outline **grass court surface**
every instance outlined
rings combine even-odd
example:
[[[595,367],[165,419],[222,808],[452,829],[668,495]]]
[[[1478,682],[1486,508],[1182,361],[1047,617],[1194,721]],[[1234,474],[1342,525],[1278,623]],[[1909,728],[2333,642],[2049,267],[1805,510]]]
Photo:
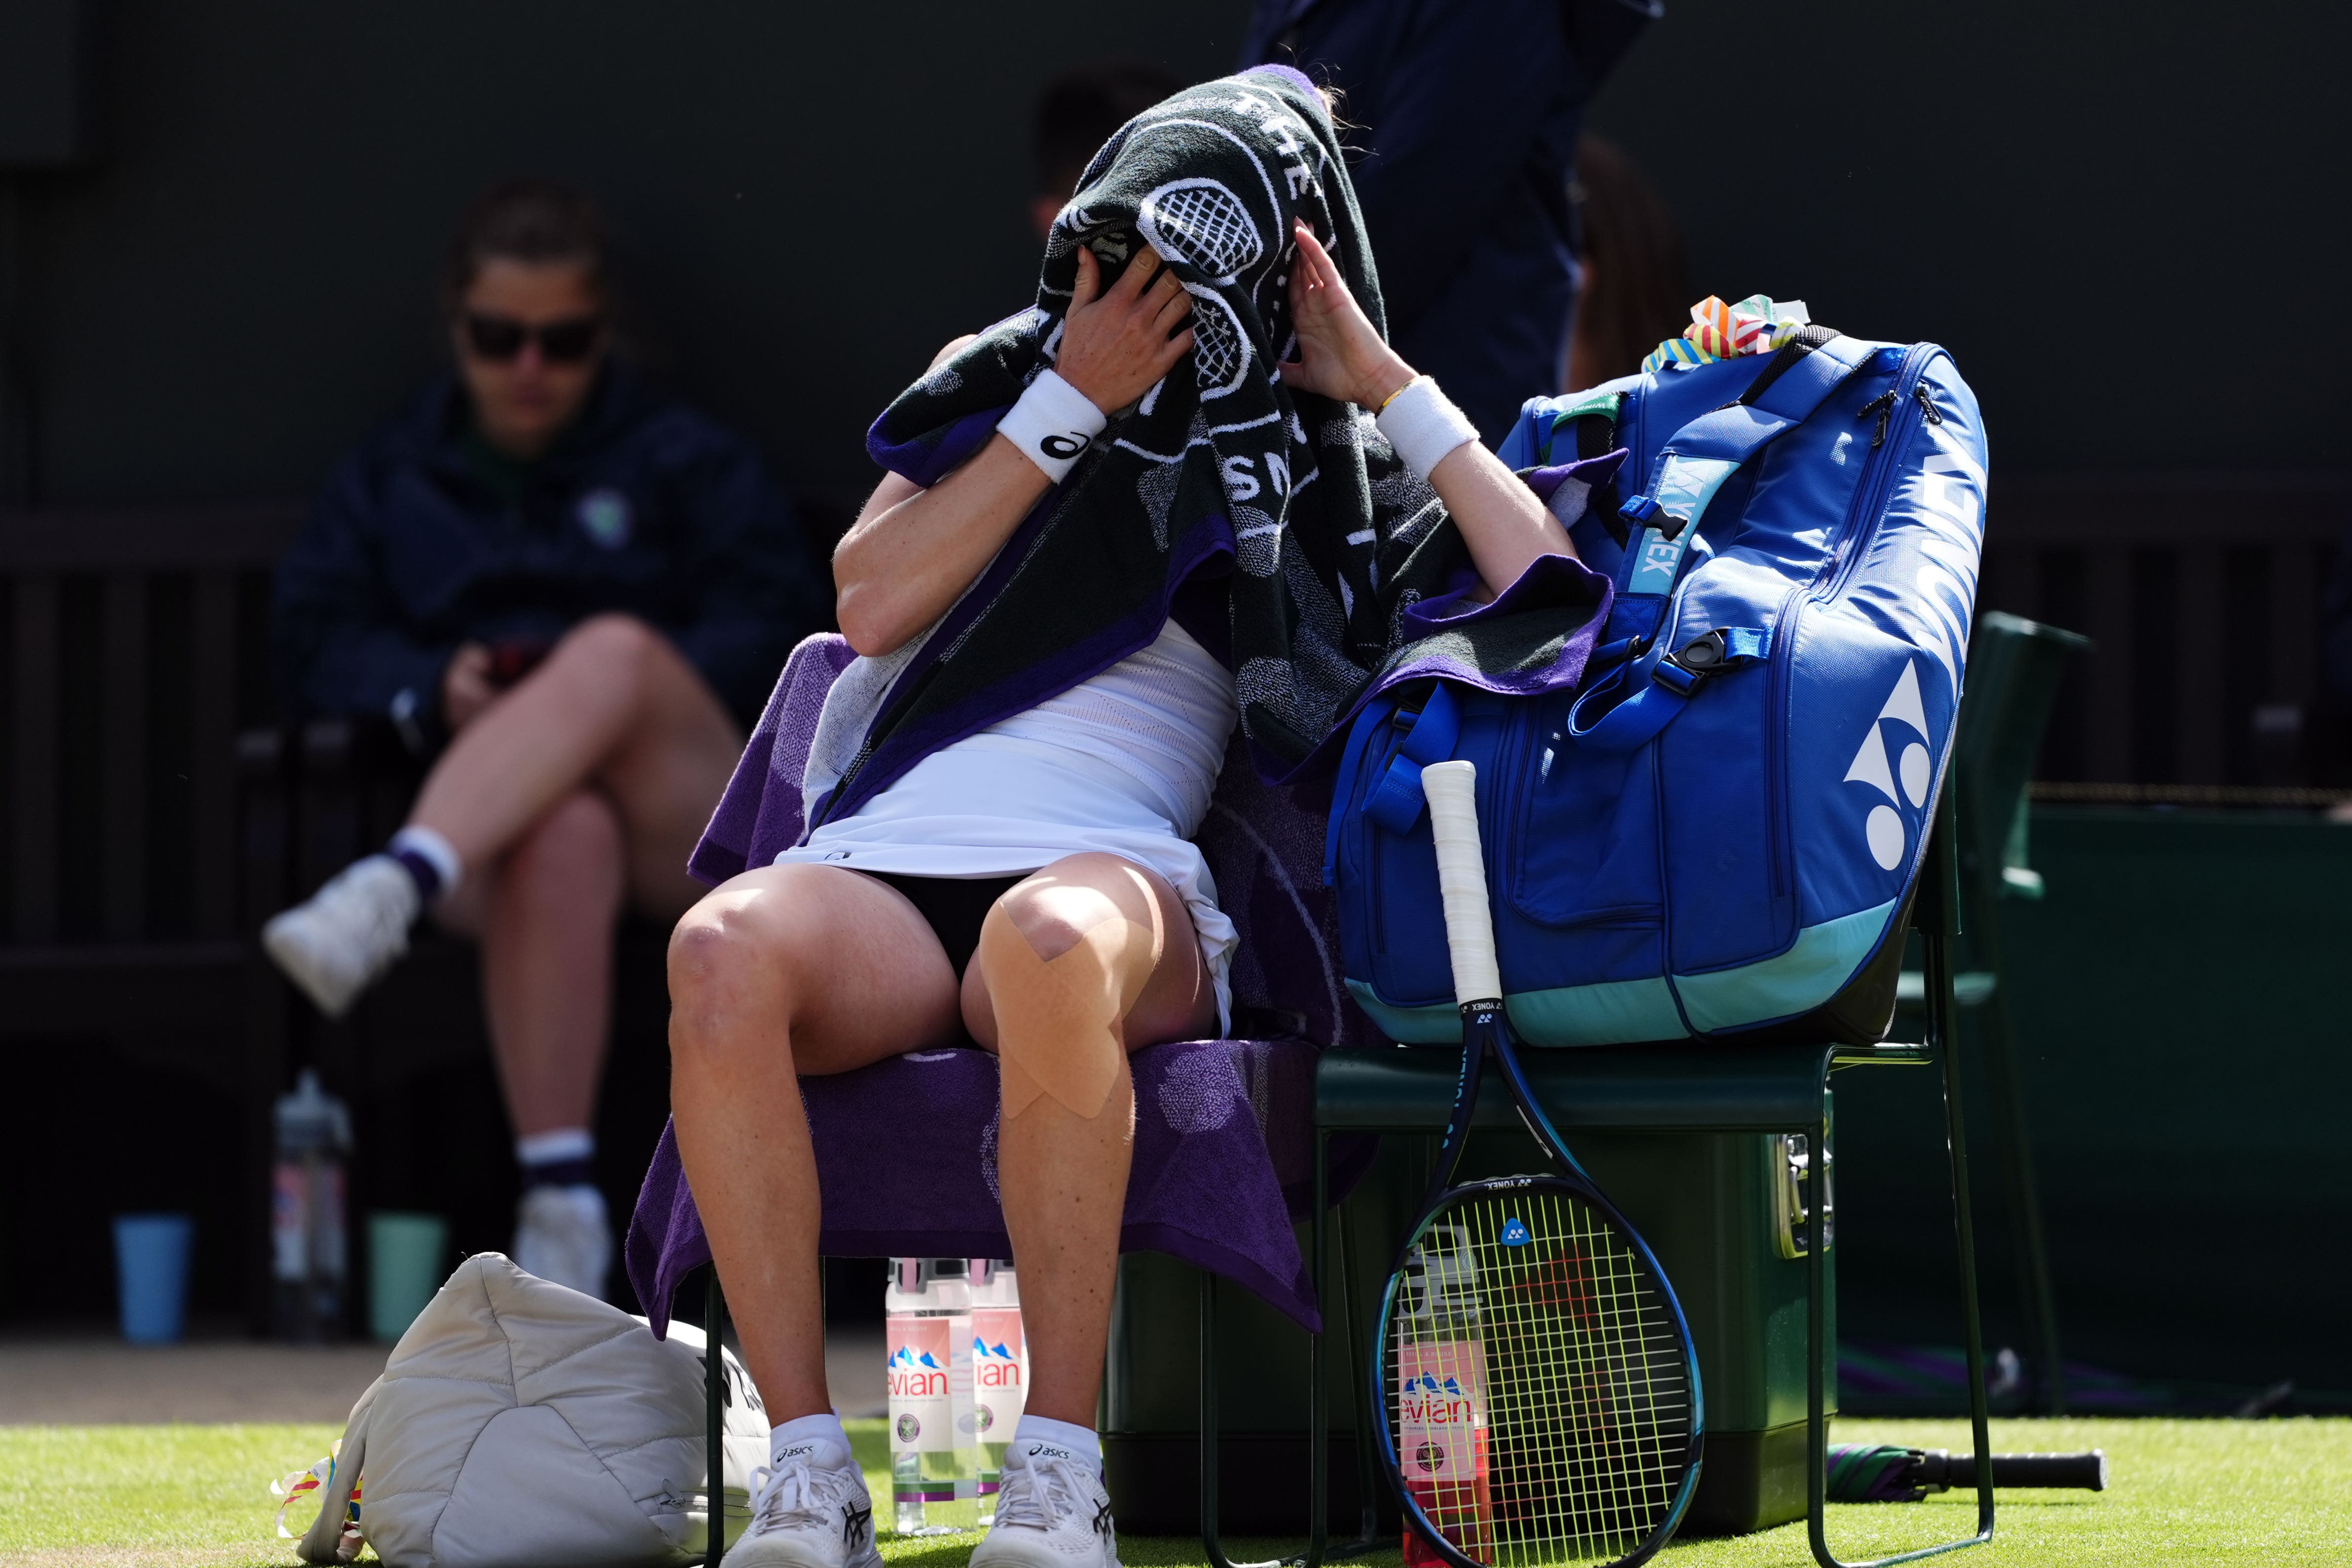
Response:
[[[1952,1560],[2019,1568],[2082,1564],[2352,1564],[2352,1418],[2262,1421],[1999,1420],[1992,1426],[1998,1451],[2107,1450],[2111,1468],[2108,1491],[2002,1493],[1995,1542]],[[325,1426],[0,1426],[0,1565],[282,1565],[296,1563],[290,1542],[275,1539],[268,1482],[321,1457],[339,1430]],[[1974,1493],[1948,1493],[1918,1505],[1833,1506],[1832,1542],[1849,1559],[1965,1534],[1973,1519]],[[1678,1568],[1770,1564],[1799,1568],[1811,1562],[1801,1522],[1752,1537],[1676,1542],[1654,1561]],[[1853,1421],[1838,1425],[1835,1438],[1964,1449],[1969,1442],[1964,1421]],[[898,1541],[886,1534],[880,1547],[893,1568],[961,1568],[976,1536]],[[1133,1568],[1190,1568],[1203,1562],[1197,1540],[1122,1537],[1120,1557]],[[848,1424],[884,1516],[887,1513],[883,1422]],[[1238,1559],[1263,1558],[1297,1544],[1237,1539],[1227,1549]],[[1398,1568],[1401,1553],[1392,1550],[1360,1561],[1375,1568]]]

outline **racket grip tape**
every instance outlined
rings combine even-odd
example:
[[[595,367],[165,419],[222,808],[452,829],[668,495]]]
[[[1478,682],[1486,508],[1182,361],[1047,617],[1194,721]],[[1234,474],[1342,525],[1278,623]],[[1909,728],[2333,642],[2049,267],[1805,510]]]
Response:
[[[1502,994],[1476,807],[1475,765],[1467,761],[1452,759],[1424,767],[1422,776],[1433,826],[1444,922],[1457,1002],[1462,1006],[1501,1001]]]

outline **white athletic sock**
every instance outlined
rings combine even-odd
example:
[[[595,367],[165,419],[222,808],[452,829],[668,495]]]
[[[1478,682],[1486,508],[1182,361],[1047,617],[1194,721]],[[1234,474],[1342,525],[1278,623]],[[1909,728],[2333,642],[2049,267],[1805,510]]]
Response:
[[[571,1186],[593,1184],[593,1165],[595,1145],[592,1131],[583,1126],[549,1131],[517,1139],[516,1153],[525,1188],[545,1185]]]
[[[412,857],[424,862],[437,879],[436,887],[419,889],[427,904],[454,893],[461,879],[463,868],[459,857],[445,837],[430,827],[413,824],[400,829],[388,843],[386,852],[395,858]]]
[[[795,1418],[772,1428],[771,1438],[771,1463],[774,1463],[784,1448],[807,1440],[821,1439],[839,1445],[842,1455],[849,1454],[849,1444],[838,1413],[824,1412]]]
[[[1101,1462],[1099,1437],[1093,1428],[1024,1412],[1016,1427],[1014,1437],[1016,1443],[1033,1440],[1042,1440],[1074,1450],[1099,1468]]]

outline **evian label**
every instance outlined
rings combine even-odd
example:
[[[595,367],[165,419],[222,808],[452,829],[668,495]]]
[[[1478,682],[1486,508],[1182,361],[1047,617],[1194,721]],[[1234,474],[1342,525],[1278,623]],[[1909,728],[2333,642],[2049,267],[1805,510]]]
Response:
[[[1484,1346],[1475,1339],[1408,1342],[1399,1344],[1399,1459],[1407,1482],[1434,1486],[1472,1481],[1477,1474],[1475,1432],[1486,1425],[1484,1400]]]
[[[977,1407],[978,1435],[982,1442],[1008,1443],[1019,1421],[1024,1405],[1026,1360],[1020,1310],[1016,1307],[976,1307],[972,1311],[974,1400]]]
[[[887,1407],[891,1447],[895,1452],[946,1452],[957,1447],[951,1381],[952,1322],[949,1317],[891,1316],[887,1322]]]
[[[1401,1470],[1413,1496],[1432,1521],[1461,1551],[1477,1561],[1493,1562],[1491,1502],[1486,1473],[1484,1346],[1476,1340],[1430,1340],[1399,1344],[1398,1445]],[[1442,1562],[1414,1531],[1407,1531],[1403,1553],[1408,1568],[1439,1568]]]

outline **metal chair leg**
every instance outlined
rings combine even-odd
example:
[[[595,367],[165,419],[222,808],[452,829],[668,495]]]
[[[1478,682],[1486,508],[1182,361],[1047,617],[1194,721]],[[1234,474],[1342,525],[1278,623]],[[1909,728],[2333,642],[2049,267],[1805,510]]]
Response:
[[[1199,1300],[1201,1527],[1203,1550],[1211,1568],[1320,1568],[1326,1542],[1326,1505],[1322,1492],[1321,1457],[1314,1454],[1310,1438],[1311,1470],[1316,1492],[1310,1502],[1309,1550],[1302,1556],[1247,1563],[1233,1563],[1222,1546],[1219,1494],[1220,1432],[1214,1356],[1215,1274],[1201,1269]],[[1324,1335],[1310,1334],[1310,1423],[1324,1421]]]
[[[710,1568],[718,1568],[726,1549],[726,1505],[724,1455],[724,1383],[723,1337],[726,1321],[726,1308],[721,1283],[714,1262],[707,1283],[705,1320],[706,1331],[706,1491],[709,1521],[705,1563]]]
[[[1363,1524],[1359,1539],[1334,1548],[1328,1546],[1328,1334],[1330,1320],[1324,1278],[1328,1242],[1328,1137],[1318,1130],[1316,1139],[1309,1263],[1311,1286],[1318,1307],[1325,1311],[1326,1331],[1310,1335],[1309,1400],[1310,1534],[1306,1553],[1262,1563],[1234,1564],[1222,1547],[1219,1495],[1220,1430],[1215,1377],[1215,1275],[1202,1269],[1199,1305],[1201,1519],[1203,1551],[1211,1568],[1312,1568],[1376,1550],[1387,1543],[1379,1536],[1375,1487],[1361,1379],[1349,1379],[1356,1387],[1357,1451]],[[1354,1343],[1359,1331],[1350,1229],[1343,1212],[1341,1225],[1343,1310]]]
[[[2050,1415],[2064,1414],[2065,1392],[2053,1292],[2027,1125],[2025,1100],[2007,993],[2008,975],[1995,910],[1980,909],[1971,942],[1979,959],[2000,977],[1993,994],[1978,1012],[1978,1035],[1999,1139],[2005,1201],[2011,1225],[2041,1408]]]
[[[1961,1100],[1961,1083],[1955,1037],[1949,921],[1937,919],[1925,935],[1930,1044],[1941,1059],[1957,1247],[1960,1268],[1966,1361],[1978,1478],[1978,1529],[1972,1536],[1854,1563],[1843,1563],[1828,1546],[1825,1532],[1827,1442],[1824,1384],[1826,1368],[1824,1204],[1813,1202],[1809,1214],[1808,1284],[1808,1344],[1809,1534],[1812,1552],[1821,1568],[1883,1568],[1990,1542],[1995,1525],[1991,1455]],[[1814,1150],[1827,1150],[1828,1125],[1824,1117],[1811,1130]]]
[[[1367,1380],[1352,1365],[1347,1370],[1354,1413],[1354,1442],[1360,1510],[1358,1539],[1327,1552],[1327,1560],[1341,1560],[1381,1548],[1388,1543],[1380,1528],[1378,1503],[1380,1484],[1374,1455],[1370,1424],[1375,1418],[1366,1390]],[[1356,1244],[1351,1223],[1344,1207],[1339,1214],[1342,1310],[1348,1328],[1349,1347],[1359,1352],[1367,1341],[1359,1305],[1362,1299],[1358,1290]]]

